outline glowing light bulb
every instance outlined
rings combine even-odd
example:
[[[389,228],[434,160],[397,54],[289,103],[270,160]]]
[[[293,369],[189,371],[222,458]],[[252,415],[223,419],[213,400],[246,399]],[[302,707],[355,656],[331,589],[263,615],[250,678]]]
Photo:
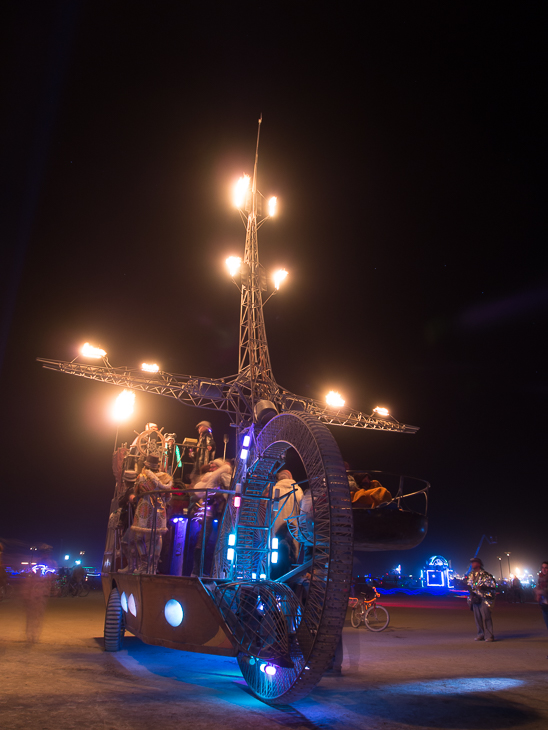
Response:
[[[378,414],[379,416],[383,417],[387,417],[389,414],[389,410],[383,407],[377,407],[373,409],[373,412]]]
[[[326,396],[326,403],[330,406],[337,407],[339,408],[344,406],[345,401],[338,392],[330,391]]]
[[[250,180],[250,176],[245,174],[238,180],[234,187],[233,194],[233,204],[239,209],[243,207],[245,203],[246,195],[249,188]]]
[[[159,372],[160,368],[157,364],[152,364],[142,363],[141,368],[143,371],[148,372],[152,372],[154,373]]]
[[[227,267],[232,278],[239,272],[241,265],[242,261],[240,257],[230,256],[225,261]]]
[[[269,216],[272,216],[271,217],[275,215],[277,211],[277,197],[274,196],[269,199],[268,204]]]
[[[127,418],[134,412],[135,392],[125,389],[117,397],[113,408],[112,415],[115,421],[121,421]]]
[[[81,348],[80,353],[84,356],[90,358],[99,359],[106,356],[106,352],[100,348],[93,347],[88,341]]]
[[[288,275],[288,273],[285,269],[281,269],[281,270],[276,271],[273,278],[274,278],[275,287],[278,291],[279,289],[281,284],[285,279]]]

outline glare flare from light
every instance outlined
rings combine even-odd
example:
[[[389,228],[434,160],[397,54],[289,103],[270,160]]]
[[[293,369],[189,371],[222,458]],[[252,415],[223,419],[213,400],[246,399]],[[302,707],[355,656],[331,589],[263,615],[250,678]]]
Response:
[[[386,417],[389,416],[389,410],[383,407],[377,407],[373,409],[373,412],[382,417]]]
[[[103,349],[94,347],[87,341],[81,348],[80,352],[84,357],[99,359],[105,357],[107,353]]]
[[[142,363],[141,368],[143,371],[148,372],[156,373],[160,370],[159,366],[155,362],[154,364]]]
[[[330,391],[326,396],[326,402],[329,406],[336,407],[344,407],[345,401],[338,392]]]
[[[277,196],[273,196],[269,199],[268,204],[269,216],[271,217],[275,215],[277,211]]]
[[[242,261],[240,257],[231,256],[226,259],[226,265],[232,278],[239,272],[241,265]]]
[[[122,421],[128,418],[133,413],[135,398],[135,392],[125,389],[117,397],[114,405],[112,414],[115,421]]]
[[[276,271],[273,278],[274,278],[275,287],[278,291],[279,290],[281,283],[285,280],[288,275],[288,273],[285,269],[281,269],[277,271]]]
[[[236,208],[240,209],[244,206],[247,192],[249,188],[250,182],[250,176],[245,174],[238,180],[239,181],[235,184],[233,194],[233,202]]]

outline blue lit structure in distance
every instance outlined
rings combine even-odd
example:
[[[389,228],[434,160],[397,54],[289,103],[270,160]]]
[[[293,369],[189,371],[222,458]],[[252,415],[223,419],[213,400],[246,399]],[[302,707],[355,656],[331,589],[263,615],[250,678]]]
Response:
[[[431,588],[453,589],[453,570],[451,569],[447,560],[441,556],[432,556],[427,562],[425,569],[421,571],[421,578],[423,586]]]

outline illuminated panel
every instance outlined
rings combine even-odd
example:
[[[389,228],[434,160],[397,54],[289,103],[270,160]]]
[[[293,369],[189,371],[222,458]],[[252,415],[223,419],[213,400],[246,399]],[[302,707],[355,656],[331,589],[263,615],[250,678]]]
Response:
[[[128,601],[128,608],[130,613],[135,617],[137,616],[137,611],[136,602],[133,594],[130,594]]]
[[[427,578],[427,586],[432,587],[444,587],[445,583],[444,578],[444,572],[439,570],[426,570]]]
[[[178,627],[182,623],[184,615],[183,609],[181,605],[178,601],[174,599],[170,599],[166,604],[164,610],[164,614],[167,622],[173,627]]]
[[[128,611],[128,601],[127,596],[125,592],[122,592],[121,599],[121,605],[123,610],[127,613]]]

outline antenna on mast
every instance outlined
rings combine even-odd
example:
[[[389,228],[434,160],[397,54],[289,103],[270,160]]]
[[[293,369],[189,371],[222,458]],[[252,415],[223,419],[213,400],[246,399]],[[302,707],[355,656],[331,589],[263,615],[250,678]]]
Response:
[[[256,152],[255,157],[253,177],[252,186],[252,211],[255,218],[257,214],[257,202],[256,198],[257,188],[257,177],[258,159],[258,155],[260,132],[262,121],[262,112],[258,121],[258,128],[256,146]]]

